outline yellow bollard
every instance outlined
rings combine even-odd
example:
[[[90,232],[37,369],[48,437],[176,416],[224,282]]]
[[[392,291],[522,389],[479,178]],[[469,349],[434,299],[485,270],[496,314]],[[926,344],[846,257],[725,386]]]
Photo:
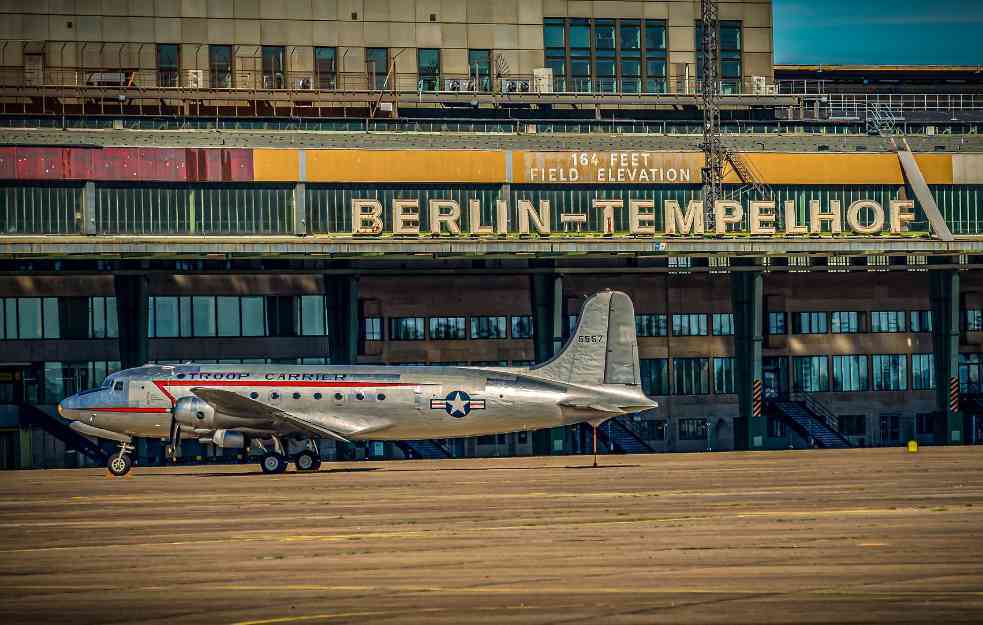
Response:
[[[908,453],[918,453],[918,442],[915,440],[909,440],[907,444],[907,449]]]

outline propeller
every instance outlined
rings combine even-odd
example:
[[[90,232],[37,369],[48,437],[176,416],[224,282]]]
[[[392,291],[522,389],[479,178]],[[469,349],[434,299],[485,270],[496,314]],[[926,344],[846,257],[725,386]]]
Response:
[[[172,462],[176,461],[177,457],[177,451],[180,445],[181,439],[181,425],[172,417],[170,432],[170,444],[169,455]]]

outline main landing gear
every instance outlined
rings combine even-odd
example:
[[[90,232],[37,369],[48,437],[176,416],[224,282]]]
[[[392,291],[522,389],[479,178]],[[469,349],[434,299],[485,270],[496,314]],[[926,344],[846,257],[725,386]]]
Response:
[[[136,449],[131,443],[121,443],[119,452],[110,457],[107,463],[107,469],[114,477],[122,477],[129,473],[133,463],[130,454]]]
[[[261,456],[260,467],[264,474],[280,474],[286,470],[288,463],[288,457],[285,452],[283,444],[278,437],[272,437],[273,450],[269,450],[263,447],[265,453]],[[307,447],[294,456],[293,460],[298,472],[314,472],[319,470],[321,463],[320,457],[315,441],[308,441]]]

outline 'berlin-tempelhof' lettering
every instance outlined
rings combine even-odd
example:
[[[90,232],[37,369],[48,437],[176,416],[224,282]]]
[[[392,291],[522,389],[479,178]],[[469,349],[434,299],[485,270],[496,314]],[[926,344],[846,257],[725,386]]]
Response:
[[[481,202],[475,198],[468,201],[467,233],[463,233],[461,225],[462,207],[455,200],[433,199],[428,201],[429,232],[421,233],[421,207],[418,199],[392,200],[389,213],[392,233],[398,235],[442,234],[501,235],[510,233],[547,235],[551,233],[551,206],[549,200],[540,200],[537,207],[527,200],[517,201],[517,224],[510,224],[508,202],[496,200],[494,224],[483,224],[481,220]],[[807,221],[799,223],[795,201],[784,201],[783,234],[792,236],[827,232],[838,234],[846,231],[861,235],[874,235],[885,231],[885,221],[891,234],[904,233],[906,224],[915,220],[913,201],[890,200],[886,221],[883,205],[873,200],[855,200],[843,212],[840,200],[830,200],[825,209],[818,200],[810,200]],[[720,234],[738,231],[747,214],[750,235],[777,235],[777,207],[774,201],[750,201],[746,207],[735,200],[720,200],[715,203],[713,233]],[[656,208],[653,200],[630,199],[626,210],[623,199],[594,199],[591,206],[599,212],[603,233],[614,234],[615,212],[628,211],[628,233],[632,235],[656,235]],[[665,200],[662,211],[665,234],[684,235],[705,235],[703,202],[691,199],[685,209],[675,200]],[[385,228],[383,203],[374,199],[352,199],[352,233],[362,235],[380,235]],[[576,212],[566,212],[559,215],[559,223],[581,225],[588,223],[588,215]]]

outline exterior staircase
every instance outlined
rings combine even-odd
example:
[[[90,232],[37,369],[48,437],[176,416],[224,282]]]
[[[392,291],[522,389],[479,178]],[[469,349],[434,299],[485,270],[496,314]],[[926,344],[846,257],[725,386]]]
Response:
[[[806,438],[812,438],[820,446],[824,448],[850,448],[852,444],[836,428],[836,423],[831,423],[821,414],[822,410],[815,407],[810,401],[776,400],[770,404],[790,425]]]
[[[452,453],[443,444],[436,440],[432,439],[428,440],[416,440],[400,441],[396,443],[408,458],[415,459],[436,459],[449,458],[453,457]]]
[[[655,451],[635,430],[629,420],[631,416],[612,418],[597,428],[598,442],[598,450],[602,451],[602,444],[617,453],[651,453]],[[590,430],[590,426],[585,424],[586,429]]]
[[[28,404],[21,404],[19,408],[19,416],[22,423],[38,426],[65,444],[68,449],[74,450],[85,455],[94,461],[103,464],[109,460],[109,454],[94,442],[71,429],[60,417],[49,415],[35,406]]]

